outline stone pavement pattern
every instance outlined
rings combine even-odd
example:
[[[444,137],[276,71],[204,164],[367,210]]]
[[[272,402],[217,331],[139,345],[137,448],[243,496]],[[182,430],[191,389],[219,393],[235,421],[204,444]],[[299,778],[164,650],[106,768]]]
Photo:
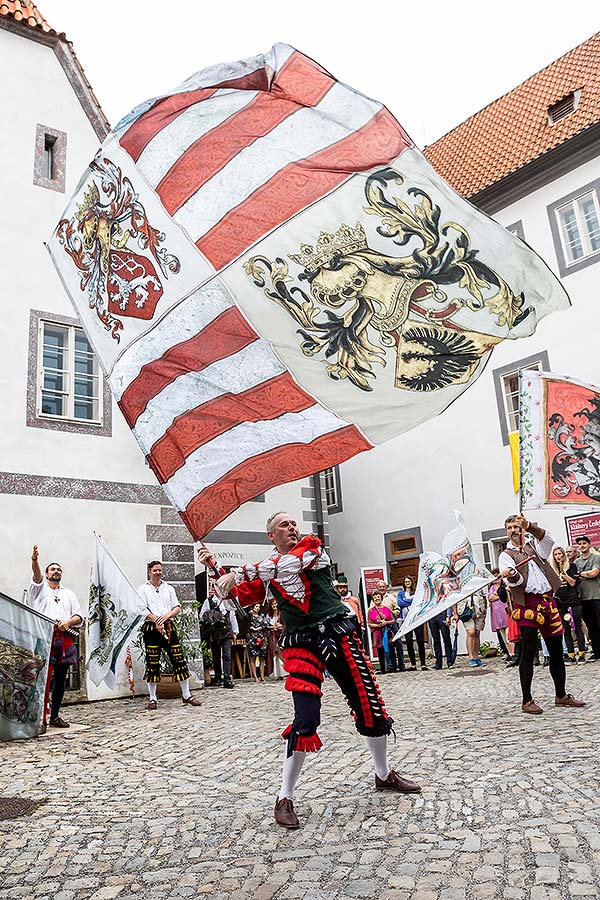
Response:
[[[48,800],[32,815],[0,823],[0,900],[24,898],[63,900],[132,900],[188,897],[327,900],[370,897],[379,900],[454,900],[587,898],[600,896],[600,708],[597,702],[600,664],[587,663],[568,670],[570,690],[591,702],[585,710],[555,709],[548,670],[536,670],[535,695],[547,711],[539,718],[520,713],[517,674],[497,662],[475,673],[420,672],[384,676],[381,687],[396,724],[397,741],[390,754],[399,771],[421,781],[424,793],[418,798],[375,793],[369,756],[333,683],[326,683],[321,734],[325,749],[307,758],[295,804],[304,827],[292,833],[272,824],[273,797],[278,787],[283,744],[278,734],[289,722],[291,700],[280,684],[238,685],[235,691],[204,690],[202,709],[183,708],[179,700],[161,701],[157,713],[146,712],[144,699],[122,700],[66,708],[67,719],[93,727],[24,743],[0,746],[0,794]]]

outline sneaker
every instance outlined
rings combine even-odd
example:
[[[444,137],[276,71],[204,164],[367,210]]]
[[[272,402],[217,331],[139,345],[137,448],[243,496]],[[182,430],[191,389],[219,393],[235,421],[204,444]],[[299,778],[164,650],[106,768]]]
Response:
[[[585,652],[583,651],[579,651],[578,654],[577,658],[579,662],[584,662],[586,658],[585,656]]]
[[[440,663],[436,663],[434,666],[434,670],[441,670],[442,668],[442,664]]]
[[[480,662],[476,659],[469,659],[468,666],[474,668],[478,667]]]
[[[488,664],[485,661],[479,658],[476,661],[478,667],[484,667]]]
[[[223,683],[223,688],[228,689],[233,689],[235,685],[234,686],[234,682],[230,679],[225,679]]]
[[[550,663],[550,661],[549,657],[544,657],[543,665],[544,669],[545,667],[549,667]]]
[[[425,665],[421,665],[421,671],[428,671],[428,667]]]
[[[576,659],[575,653],[567,653],[565,657],[565,661],[567,661],[573,663],[577,660]]]

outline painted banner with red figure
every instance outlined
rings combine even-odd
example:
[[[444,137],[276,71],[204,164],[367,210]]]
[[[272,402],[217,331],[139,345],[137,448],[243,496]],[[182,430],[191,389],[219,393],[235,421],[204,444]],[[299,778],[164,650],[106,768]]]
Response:
[[[441,413],[480,375],[496,343],[531,335],[544,314],[569,306],[565,291],[540,258],[521,241],[461,198],[437,175],[387,108],[337,80],[317,63],[285,44],[276,44],[267,54],[202,70],[173,91],[141,104],[117,125],[84,174],[47,247],[109,381],[112,392],[158,480],[193,536],[199,540],[242,503],[274,487],[338,464]]]
[[[600,388],[572,378],[551,373],[525,370],[521,375],[519,404],[521,493],[522,509],[550,507],[600,506]]]

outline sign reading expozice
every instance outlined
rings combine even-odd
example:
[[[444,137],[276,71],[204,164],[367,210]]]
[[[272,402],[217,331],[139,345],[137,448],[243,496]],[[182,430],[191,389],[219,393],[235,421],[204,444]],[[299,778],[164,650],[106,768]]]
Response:
[[[519,407],[521,502],[522,509],[537,509],[547,507],[572,508],[576,506],[600,507],[600,388],[572,378],[545,372],[525,370],[521,373]]]
[[[440,178],[387,109],[337,80],[315,62],[287,45],[277,44],[265,55],[203,69],[174,90],[139,105],[116,126],[90,164],[48,243],[52,258],[104,369],[112,391],[153,472],[194,538],[199,540],[241,504],[267,490],[336,465],[439,414],[478,378],[497,343],[532,335],[543,315],[569,306],[563,286],[528,246],[460,197]]]

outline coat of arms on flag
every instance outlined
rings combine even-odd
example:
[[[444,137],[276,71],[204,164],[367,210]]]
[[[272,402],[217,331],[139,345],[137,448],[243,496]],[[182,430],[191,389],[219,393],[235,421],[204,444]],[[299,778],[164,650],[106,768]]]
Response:
[[[103,681],[112,689],[116,684],[118,663],[125,658],[129,641],[133,640],[138,629],[144,621],[147,613],[146,604],[120,567],[101,537],[94,535],[94,551],[92,563],[87,631],[87,667],[91,679],[97,686]]]
[[[200,71],[174,91],[142,104],[118,124],[89,167],[49,242],[50,253],[108,378],[111,389],[153,471],[193,536],[198,540],[242,503],[271,488],[335,465],[440,413],[477,379],[497,343],[533,334],[541,316],[569,305],[563,287],[529,247],[461,198],[438,176],[386,108],[336,80],[319,65],[287,45],[277,44],[265,55]]]
[[[455,511],[457,526],[446,534],[442,542],[442,554],[430,551],[420,554],[417,586],[413,600],[396,639],[454,605],[459,603],[490,583],[491,575],[478,559],[460,513]]]
[[[5,741],[29,738],[39,735],[42,729],[45,692],[54,622],[32,609],[0,592],[0,741]]]
[[[600,388],[566,376],[525,369],[520,375],[519,408],[521,505],[525,509],[548,507],[599,506],[600,502]]]

